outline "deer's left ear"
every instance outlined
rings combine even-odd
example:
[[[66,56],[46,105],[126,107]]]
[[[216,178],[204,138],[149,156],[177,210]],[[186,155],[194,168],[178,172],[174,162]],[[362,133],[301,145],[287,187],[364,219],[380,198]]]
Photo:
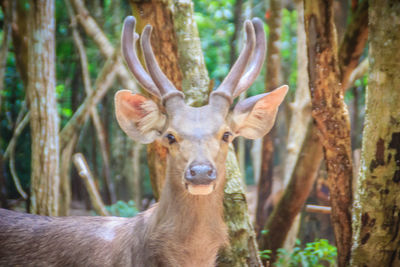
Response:
[[[115,108],[117,121],[124,132],[135,141],[146,144],[152,142],[162,134],[166,124],[166,117],[160,110],[155,102],[139,94],[134,94],[128,90],[119,90],[115,96]]]
[[[231,128],[235,135],[239,135],[251,139],[256,139],[261,137],[268,133],[274,124],[279,105],[281,104],[288,90],[288,86],[284,85],[271,92],[254,96],[241,101],[234,108],[231,118]]]

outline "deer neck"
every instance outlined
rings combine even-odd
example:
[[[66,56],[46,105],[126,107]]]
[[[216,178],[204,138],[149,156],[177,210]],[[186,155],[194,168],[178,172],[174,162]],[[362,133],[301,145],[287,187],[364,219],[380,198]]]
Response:
[[[212,242],[221,246],[227,242],[227,233],[226,226],[223,219],[223,190],[225,182],[225,172],[220,172],[220,182],[212,193],[208,195],[202,196],[190,195],[180,182],[182,178],[173,176],[180,172],[176,172],[170,167],[167,171],[166,179],[158,206],[153,217],[150,230],[160,236],[175,239],[175,244],[180,244],[188,246],[194,246],[198,245]],[[173,164],[167,164],[167,166],[173,166]]]

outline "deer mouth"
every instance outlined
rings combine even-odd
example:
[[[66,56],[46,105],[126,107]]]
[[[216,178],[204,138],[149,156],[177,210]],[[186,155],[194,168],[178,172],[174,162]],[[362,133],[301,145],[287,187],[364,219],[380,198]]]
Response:
[[[207,195],[213,192],[215,188],[215,183],[207,184],[197,184],[185,183],[185,186],[189,193],[193,195]]]

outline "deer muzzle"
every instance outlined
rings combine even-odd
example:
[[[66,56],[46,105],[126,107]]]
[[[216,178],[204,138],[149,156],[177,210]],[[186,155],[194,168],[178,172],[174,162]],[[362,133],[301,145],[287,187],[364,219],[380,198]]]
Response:
[[[208,162],[204,163],[199,163],[195,162],[190,164],[188,168],[186,169],[184,177],[185,179],[185,184],[186,188],[191,194],[196,195],[205,195],[209,194],[214,190],[217,176],[217,172],[215,168],[212,164]]]

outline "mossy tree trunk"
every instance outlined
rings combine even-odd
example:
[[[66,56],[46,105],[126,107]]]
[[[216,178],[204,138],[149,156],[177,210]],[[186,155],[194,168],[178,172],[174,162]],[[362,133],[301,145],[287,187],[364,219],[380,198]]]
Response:
[[[354,239],[351,266],[400,266],[400,249],[399,245],[400,239],[399,231],[400,223],[400,141],[400,79],[398,72],[400,65],[400,33],[399,29],[400,15],[400,3],[396,1],[383,1],[371,0],[369,14],[369,58],[370,64],[369,79],[366,97],[366,112],[362,146],[361,165],[357,190],[355,195],[354,216]]]
[[[258,249],[252,224],[248,212],[244,185],[236,156],[232,146],[228,154],[226,165],[226,174],[227,182],[224,191],[224,216],[229,230],[230,246],[222,250],[218,257],[218,266],[227,266],[231,267],[238,266],[260,266],[261,263],[258,254]],[[187,103],[193,105],[202,105],[206,104],[208,97],[208,89],[209,79],[202,51],[196,23],[194,18],[193,3],[183,0],[173,1],[173,14],[175,30],[178,42],[179,64],[180,68],[184,70],[183,75],[182,89],[186,96]]]
[[[340,83],[340,72],[338,64],[336,35],[333,20],[332,0],[326,1],[311,1],[305,0],[305,27],[307,40],[309,81],[312,103],[312,115],[321,134],[325,160],[328,173],[328,181],[330,192],[332,211],[331,215],[338,252],[338,266],[347,266],[350,260],[351,240],[352,236],[351,219],[352,191],[352,162],[349,115],[343,97],[343,92]]]
[[[59,139],[58,135],[59,127],[59,119],[56,105],[55,82],[55,30],[54,1],[50,0],[44,0],[42,1],[29,1],[28,22],[28,65],[27,72],[28,74],[27,93],[31,115],[30,121],[32,141],[32,160],[31,183],[31,213],[47,215],[58,215],[59,181]]]
[[[189,105],[196,106],[204,105],[208,99],[209,87],[209,78],[205,64],[196,23],[194,18],[193,3],[189,1],[154,1],[146,2],[131,0],[134,13],[138,21],[138,33],[148,23],[154,25],[152,46],[161,68],[178,89],[182,89],[186,96],[186,101]],[[255,235],[248,213],[244,187],[234,151],[232,147],[229,152],[226,165],[227,171],[227,183],[225,187],[224,208],[225,220],[228,226],[230,239],[230,246],[221,251],[218,257],[218,266],[261,266]],[[149,168],[157,168],[152,172],[158,174],[152,177],[152,187],[159,194],[163,183],[154,179],[164,179],[165,171],[165,165],[160,164],[158,155],[157,159],[150,159],[152,162],[156,160],[157,165],[151,163]],[[161,149],[161,154],[164,158],[167,152]],[[178,57],[170,55],[177,51]],[[164,42],[157,42],[161,37]],[[151,152],[156,151],[152,148]]]

